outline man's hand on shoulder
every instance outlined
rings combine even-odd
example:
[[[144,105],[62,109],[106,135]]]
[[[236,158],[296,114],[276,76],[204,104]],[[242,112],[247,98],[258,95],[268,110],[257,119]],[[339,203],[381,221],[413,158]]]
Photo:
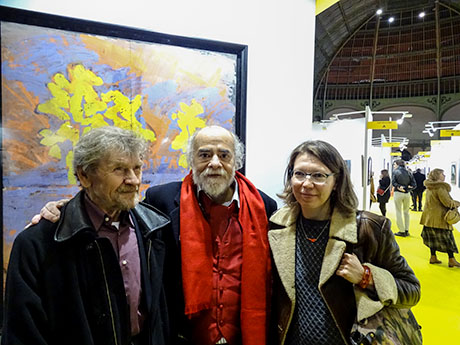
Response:
[[[41,209],[40,214],[36,214],[31,220],[31,222],[24,228],[27,228],[38,223],[42,218],[46,219],[54,223],[58,221],[60,217],[61,213],[60,209],[70,200],[68,199],[62,199],[58,201],[53,201],[49,202]]]

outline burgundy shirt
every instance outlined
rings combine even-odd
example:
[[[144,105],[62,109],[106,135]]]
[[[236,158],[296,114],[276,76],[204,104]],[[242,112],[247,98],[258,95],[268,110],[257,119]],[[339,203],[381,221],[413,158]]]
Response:
[[[144,317],[143,316],[140,309],[141,293],[141,278],[140,259],[136,233],[128,212],[123,212],[120,216],[120,222],[115,222],[95,205],[85,193],[85,207],[91,221],[98,235],[109,239],[118,258],[122,274],[127,301],[129,306],[131,326],[131,336],[137,335],[140,331]]]
[[[241,344],[240,310],[241,300],[241,283],[242,249],[243,240],[241,226],[238,221],[238,208],[235,200],[228,206],[215,204],[202,192],[200,198],[208,221],[211,227],[213,246],[213,285],[212,308],[204,311],[192,318],[194,342],[203,345],[211,345],[223,338],[231,345]]]

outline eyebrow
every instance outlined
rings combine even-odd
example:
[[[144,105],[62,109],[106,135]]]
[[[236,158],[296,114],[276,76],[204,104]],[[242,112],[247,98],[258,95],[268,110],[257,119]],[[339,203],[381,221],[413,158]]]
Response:
[[[202,148],[204,149],[198,149],[197,153],[204,152],[211,152],[214,150],[210,149]],[[225,149],[218,149],[218,152],[221,153],[231,153],[231,150]]]

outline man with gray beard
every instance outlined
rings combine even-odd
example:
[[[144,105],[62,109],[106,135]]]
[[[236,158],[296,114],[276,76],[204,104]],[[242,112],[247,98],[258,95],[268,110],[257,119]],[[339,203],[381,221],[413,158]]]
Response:
[[[255,188],[252,183],[236,170],[242,167],[244,152],[243,145],[235,135],[222,127],[208,126],[194,133],[189,142],[186,156],[192,172],[182,181],[148,188],[145,201],[169,215],[171,219],[172,230],[166,239],[167,249],[165,284],[172,322],[173,344],[204,345],[224,344],[239,345],[263,345],[267,343],[270,284],[270,257],[267,239],[268,219],[277,207],[276,202]]]

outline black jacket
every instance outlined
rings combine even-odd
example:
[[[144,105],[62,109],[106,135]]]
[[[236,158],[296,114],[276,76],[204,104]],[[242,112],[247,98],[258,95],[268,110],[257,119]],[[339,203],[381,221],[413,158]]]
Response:
[[[416,182],[417,188],[416,186],[415,190],[420,191],[424,191],[426,188],[424,184],[424,182],[426,179],[426,175],[420,172],[415,172],[413,175]]]
[[[128,345],[130,340],[130,324],[129,313],[121,271],[117,256],[108,238],[98,237],[86,212],[83,204],[84,192],[80,192],[64,207],[59,223],[54,224],[46,220],[42,220],[35,226],[20,233],[14,241],[9,264],[6,286],[5,316],[2,340],[3,345],[22,345]],[[168,218],[148,205],[140,204],[130,211],[137,235],[141,262],[142,296],[141,304],[146,311],[147,316],[140,336],[142,345],[163,345],[167,336],[167,311],[162,281],[165,247],[161,237],[163,228],[169,224]]]
[[[379,180],[379,188],[383,189],[386,192],[382,195],[381,195],[377,193],[377,199],[379,203],[387,203],[389,200],[391,193],[391,180],[389,176],[385,176]]]
[[[416,182],[412,174],[402,166],[399,166],[398,168],[393,171],[392,182],[392,184],[395,188],[395,192],[398,192],[407,193],[412,190],[416,188],[417,186]],[[402,187],[405,191],[403,192],[398,189],[398,187]]]
[[[189,340],[191,337],[191,325],[184,313],[185,308],[182,287],[180,248],[180,211],[179,213],[180,200],[181,182],[174,182],[166,184],[152,187],[147,190],[146,195],[145,202],[153,206],[168,215],[171,220],[171,224],[170,231],[165,235],[164,239],[167,247],[166,254],[165,275],[164,279],[171,323],[172,344],[176,345],[183,344],[193,344]],[[276,202],[264,193],[260,191],[259,192],[264,202],[268,219],[277,208]]]

